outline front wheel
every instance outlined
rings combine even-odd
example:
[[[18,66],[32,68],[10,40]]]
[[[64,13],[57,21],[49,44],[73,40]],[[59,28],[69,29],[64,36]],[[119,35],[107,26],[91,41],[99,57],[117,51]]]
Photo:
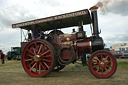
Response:
[[[22,54],[22,64],[25,71],[32,76],[36,77],[45,76],[49,74],[51,72],[52,72],[56,64],[55,51],[54,47],[48,42],[44,40],[34,40],[30,42],[25,46],[25,47]]]
[[[117,66],[117,62],[114,56],[108,51],[103,50],[99,50],[99,51],[94,52],[89,60],[89,65],[88,66],[91,73],[95,76],[99,78],[106,78],[110,77],[116,72]]]

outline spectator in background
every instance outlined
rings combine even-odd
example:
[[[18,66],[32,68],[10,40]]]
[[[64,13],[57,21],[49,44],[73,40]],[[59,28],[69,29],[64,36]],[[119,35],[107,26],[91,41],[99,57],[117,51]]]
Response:
[[[4,60],[6,56],[7,55],[3,54],[2,50],[0,54],[2,64],[6,63],[5,62],[5,60]]]

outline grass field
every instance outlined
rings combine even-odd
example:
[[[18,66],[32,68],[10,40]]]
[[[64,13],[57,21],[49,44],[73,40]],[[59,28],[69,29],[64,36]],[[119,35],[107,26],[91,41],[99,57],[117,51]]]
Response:
[[[7,61],[6,59],[5,64],[1,64],[1,60],[0,63],[0,85],[128,85],[128,59],[118,59],[118,65],[116,73],[111,77],[106,79],[98,79],[92,75],[89,71],[88,67],[86,66],[82,67],[84,66],[77,64],[71,64],[65,67],[62,71],[58,72],[53,72],[46,77],[37,78],[29,76],[24,70],[22,67],[21,62],[22,61],[13,60]]]

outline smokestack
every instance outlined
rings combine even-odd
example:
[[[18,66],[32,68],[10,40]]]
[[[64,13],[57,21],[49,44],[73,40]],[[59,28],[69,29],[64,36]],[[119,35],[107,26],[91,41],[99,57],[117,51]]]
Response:
[[[91,12],[92,18],[93,30],[93,35],[97,37],[99,37],[99,33],[98,24],[98,20],[97,11],[98,7],[96,6],[94,6],[89,9]]]

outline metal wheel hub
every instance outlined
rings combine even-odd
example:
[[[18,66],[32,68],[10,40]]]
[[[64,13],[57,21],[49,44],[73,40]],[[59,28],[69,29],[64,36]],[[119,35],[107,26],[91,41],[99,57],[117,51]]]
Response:
[[[35,55],[34,57],[34,61],[38,62],[40,59],[40,55]]]
[[[101,65],[99,66],[103,68],[105,66],[105,62],[102,61],[99,63]]]

